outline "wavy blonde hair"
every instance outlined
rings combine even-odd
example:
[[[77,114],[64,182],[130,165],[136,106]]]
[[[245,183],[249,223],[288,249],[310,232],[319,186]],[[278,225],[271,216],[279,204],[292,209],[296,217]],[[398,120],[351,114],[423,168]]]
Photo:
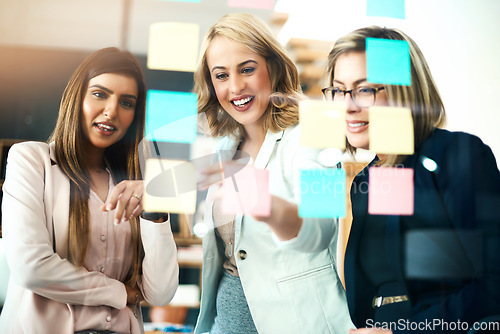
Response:
[[[204,39],[201,50],[201,55],[194,76],[194,91],[198,96],[198,114],[205,114],[209,134],[213,136],[224,136],[228,135],[237,136],[245,133],[242,125],[236,122],[222,107],[218,101],[207,64],[207,51],[212,41],[218,37],[224,37],[245,45],[252,51],[265,58],[270,79],[272,92],[269,105],[265,112],[264,131],[270,130],[277,132],[297,123],[299,118],[298,107],[299,100],[303,98],[296,66],[287,55],[286,51],[263,21],[251,14],[229,14],[224,16],[210,28]]]
[[[406,107],[411,109],[414,129],[414,144],[416,150],[436,127],[443,127],[446,120],[445,109],[442,100],[427,63],[417,44],[408,36],[400,30],[372,26],[356,30],[337,40],[328,57],[329,82],[333,85],[335,64],[340,55],[350,52],[366,52],[366,38],[377,38],[393,40],[402,40],[408,42],[409,47],[411,70],[411,86],[389,85],[384,85],[390,106]],[[388,155],[380,164],[393,166],[402,162],[408,156],[404,155]],[[346,142],[347,151],[355,154],[356,148]]]
[[[55,152],[58,165],[70,180],[70,197],[68,239],[69,261],[77,266],[83,266],[85,255],[88,247],[90,230],[88,201],[92,180],[87,167],[84,146],[85,138],[82,128],[82,108],[83,98],[87,90],[89,81],[93,78],[105,73],[116,73],[126,75],[135,79],[138,89],[138,94],[133,121],[125,135],[121,140],[106,149],[104,156],[108,167],[115,183],[126,179],[137,180],[141,179],[138,151],[139,144],[144,135],[146,87],[142,70],[136,58],[129,51],[122,51],[116,48],[105,48],[91,54],[80,64],[71,77],[65,89],[62,97],[56,126],[48,141],[55,143]],[[133,253],[133,264],[125,283],[131,286],[136,284],[140,274],[143,255],[138,218],[133,218],[130,222],[132,231]]]

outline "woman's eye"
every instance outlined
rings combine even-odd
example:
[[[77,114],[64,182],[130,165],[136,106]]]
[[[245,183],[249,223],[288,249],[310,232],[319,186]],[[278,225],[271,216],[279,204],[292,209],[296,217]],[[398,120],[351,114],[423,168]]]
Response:
[[[223,79],[227,78],[227,74],[223,73],[218,73],[220,74],[216,74],[215,77],[218,80],[225,80]]]
[[[255,68],[251,67],[247,68],[242,69],[242,73],[246,74],[250,74],[254,72],[255,70]]]
[[[134,108],[135,106],[133,102],[126,100],[125,100],[121,102],[121,105],[126,108],[129,109]]]
[[[94,92],[91,94],[98,98],[103,99],[101,98],[106,98],[107,94],[106,96],[106,93],[99,91],[95,91],[97,92]]]
[[[373,89],[374,88],[365,87],[361,87],[356,90],[360,93],[372,93]]]

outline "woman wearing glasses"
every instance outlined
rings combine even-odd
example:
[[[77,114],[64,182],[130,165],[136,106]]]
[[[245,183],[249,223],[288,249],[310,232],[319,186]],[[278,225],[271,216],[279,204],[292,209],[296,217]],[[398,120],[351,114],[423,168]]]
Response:
[[[451,132],[439,128],[446,122],[443,104],[424,57],[415,42],[401,31],[377,27],[358,29],[337,40],[328,58],[331,87],[323,89],[326,98],[346,103],[347,147],[352,154],[358,148],[369,149],[369,108],[373,106],[394,106],[411,108],[414,128],[414,155],[379,154],[354,180],[351,190],[353,221],[345,257],[346,290],[351,318],[358,329],[351,333],[392,333],[421,332],[458,333],[472,327],[474,322],[493,314],[500,314],[500,272],[498,268],[500,261],[500,175],[492,152],[479,138],[465,133]],[[410,215],[377,215],[368,213],[368,183],[372,166],[412,168],[414,173],[414,212]],[[405,41],[409,43],[411,66],[411,85],[405,86],[375,84],[367,81],[365,39],[369,37]]]

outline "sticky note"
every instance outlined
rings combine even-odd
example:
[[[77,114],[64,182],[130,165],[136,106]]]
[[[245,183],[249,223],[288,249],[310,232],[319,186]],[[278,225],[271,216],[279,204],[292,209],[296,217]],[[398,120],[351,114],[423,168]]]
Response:
[[[321,169],[314,169],[302,170],[300,173],[300,185],[301,191],[300,195],[299,212],[299,217],[313,217],[324,218],[345,217],[346,213],[346,175],[344,169],[330,168],[325,168]]]
[[[190,23],[160,22],[162,23],[155,23],[150,26],[148,50],[147,63],[147,68],[155,70],[166,70],[175,71],[194,72],[197,65],[199,44],[199,25]]]
[[[275,0],[228,0],[227,3],[228,7],[253,8],[256,9],[273,9],[274,7]]]
[[[164,141],[180,143],[191,143],[195,141],[197,132],[197,95],[193,93],[153,90],[149,90],[147,94],[146,115],[146,139],[151,140]]]
[[[367,0],[367,16],[388,17],[401,19],[405,19],[405,0]]]
[[[371,167],[369,170],[369,182],[368,187],[369,191],[368,198],[368,213],[374,215],[412,215],[414,210],[414,184],[413,177],[414,173],[413,169],[409,168],[377,167]]]
[[[411,74],[410,63],[409,46],[406,41],[371,38],[366,38],[367,79],[368,82],[395,85],[411,85]]]
[[[372,152],[387,154],[406,154],[410,155],[414,153],[414,134],[412,114],[410,108],[394,107],[377,107],[369,108],[369,148]]]
[[[255,168],[251,165],[244,166],[237,164],[224,164],[224,171],[222,209],[223,214],[241,214],[258,216],[263,217],[268,217],[271,212],[271,198],[269,190],[269,174],[267,170]]]
[[[180,160],[154,159],[148,159],[146,162],[146,169],[144,181],[145,185],[145,193],[143,197],[143,206],[145,211],[179,213],[193,214],[196,210],[197,186],[196,188],[195,172],[193,164],[189,162]]]
[[[336,147],[334,148],[345,149],[345,144],[346,140],[345,133],[346,126],[345,119],[345,107],[341,104],[326,101],[314,100],[305,100],[300,102],[299,107],[299,114],[300,120],[299,124],[300,130],[300,141],[301,145],[306,147],[325,148]]]

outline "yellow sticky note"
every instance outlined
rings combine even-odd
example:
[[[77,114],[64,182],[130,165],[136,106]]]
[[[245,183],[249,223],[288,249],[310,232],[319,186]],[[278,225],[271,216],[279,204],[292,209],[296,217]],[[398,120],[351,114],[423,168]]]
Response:
[[[145,193],[143,197],[143,207],[145,211],[152,212],[164,212],[193,214],[196,210],[196,204],[197,190],[194,165],[190,162],[179,160],[157,159],[149,159],[146,161],[145,184]]]
[[[414,138],[413,121],[410,109],[401,107],[382,107],[378,106],[369,108],[369,148],[372,152],[387,154],[406,154],[410,155],[414,153]]]
[[[163,22],[161,23],[155,23],[150,26],[147,65],[148,69],[161,70],[179,71],[188,72],[194,72],[197,65],[199,44],[199,24]]]
[[[345,131],[346,127],[345,118],[345,106],[328,101],[312,100],[305,100],[300,102],[299,109],[300,120],[299,125],[301,130],[300,139],[301,145],[306,147],[325,148],[329,148],[333,147],[341,149],[345,149]]]

